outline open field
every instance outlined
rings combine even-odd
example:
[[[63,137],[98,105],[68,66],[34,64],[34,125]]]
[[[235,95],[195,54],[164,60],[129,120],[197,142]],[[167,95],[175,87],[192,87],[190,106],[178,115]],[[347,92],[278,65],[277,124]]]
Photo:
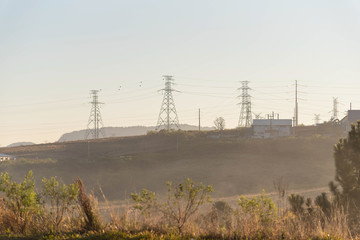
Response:
[[[282,179],[288,194],[293,193],[314,198],[322,192],[328,192],[328,182],[333,180],[335,171],[333,155],[333,146],[338,141],[338,137],[311,136],[270,139],[253,139],[240,136],[221,137],[217,134],[179,131],[152,133],[144,136],[102,139],[27,146],[0,149],[0,152],[17,156],[17,160],[0,163],[1,172],[7,172],[19,183],[29,170],[33,170],[37,183],[37,194],[43,196],[44,190],[40,181],[43,176],[48,178],[56,176],[68,185],[78,177],[82,178],[87,190],[90,208],[83,208],[86,204],[79,193],[77,199],[69,210],[69,214],[59,226],[58,231],[53,231],[51,215],[45,206],[40,213],[33,213],[32,221],[28,226],[26,231],[2,228],[0,239],[247,239],[277,239],[282,238],[305,239],[351,239],[347,219],[341,208],[334,208],[331,218],[325,218],[319,207],[312,205],[309,211],[301,214],[290,209],[286,196],[280,197],[274,188],[274,180]],[[172,204],[164,199],[167,180],[182,184],[186,178],[192,178],[195,182],[213,186],[212,202],[206,202],[181,228],[166,209]],[[137,202],[130,200],[130,193],[135,192],[139,193],[144,187],[156,193],[156,200],[147,202],[146,197]],[[7,219],[21,219],[11,214],[11,205],[1,205],[0,214],[3,224],[7,224]],[[86,211],[93,211],[100,224],[93,228],[86,227]],[[173,202],[177,208],[186,202],[183,198],[179,206],[177,201]],[[145,211],[135,207],[139,206],[151,206]],[[107,199],[103,202],[100,186]],[[263,188],[267,194],[260,194]],[[255,200],[259,205],[253,205]]]
[[[226,197],[244,194],[252,194],[259,193],[264,188],[268,193],[273,191],[273,181],[282,176],[288,185],[289,190],[304,190],[318,188],[326,188],[329,181],[333,180],[334,174],[333,145],[338,141],[338,137],[321,137],[317,136],[309,137],[271,139],[216,138],[196,133],[175,132],[170,134],[151,134],[143,136],[57,143],[9,148],[1,148],[0,152],[17,156],[18,160],[14,162],[0,162],[1,171],[7,171],[19,181],[31,168],[38,180],[43,177],[57,176],[66,183],[70,183],[77,177],[82,177],[88,189],[98,190],[100,185],[106,196],[112,200],[120,200],[129,197],[130,192],[138,192],[144,188],[159,192],[165,191],[165,181],[179,182],[189,177],[197,181],[213,185],[215,192],[214,197]]]

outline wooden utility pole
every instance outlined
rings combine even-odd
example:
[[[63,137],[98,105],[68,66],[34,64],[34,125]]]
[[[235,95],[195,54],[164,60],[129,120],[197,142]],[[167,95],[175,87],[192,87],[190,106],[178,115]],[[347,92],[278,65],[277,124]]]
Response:
[[[198,130],[201,131],[201,123],[200,125],[201,121],[200,108],[198,110],[198,119],[199,121],[198,126]]]
[[[298,126],[298,87],[297,80],[295,80],[295,126]]]

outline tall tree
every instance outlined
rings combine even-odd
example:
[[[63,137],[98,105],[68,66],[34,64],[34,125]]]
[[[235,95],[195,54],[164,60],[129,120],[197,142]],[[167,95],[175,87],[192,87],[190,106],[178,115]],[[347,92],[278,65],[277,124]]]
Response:
[[[225,121],[223,117],[219,117],[214,120],[214,124],[216,129],[221,131],[225,129]]]
[[[335,179],[336,183],[330,181],[330,188],[335,198],[336,203],[340,204],[345,207],[348,207],[349,213],[354,217],[359,216],[360,210],[360,121],[358,121],[357,124],[352,125],[347,137],[344,139],[340,139],[338,143],[334,146],[334,155],[336,171]]]

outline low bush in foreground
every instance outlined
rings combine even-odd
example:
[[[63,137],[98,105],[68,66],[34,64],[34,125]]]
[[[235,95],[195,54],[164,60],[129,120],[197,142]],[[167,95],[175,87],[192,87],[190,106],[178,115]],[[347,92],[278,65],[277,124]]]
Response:
[[[109,204],[106,209],[111,218],[107,220],[100,216],[97,200],[93,194],[87,194],[81,179],[77,179],[73,184],[66,185],[58,182],[56,178],[43,179],[42,189],[38,191],[31,171],[20,184],[16,182],[6,173],[2,173],[0,179],[0,189],[4,194],[0,206],[0,239],[174,239],[356,239],[357,232],[349,228],[347,212],[339,205],[335,204],[323,194],[319,196],[313,201],[298,195],[289,195],[290,209],[283,209],[284,203],[280,201],[276,204],[265,192],[258,196],[249,197],[243,196],[239,197],[237,204],[231,205],[224,201],[212,201],[209,195],[213,192],[213,188],[189,179],[182,183],[167,182],[167,196],[159,196],[154,192],[145,189],[140,193],[131,194],[133,202],[121,212],[117,211]],[[281,189],[279,197],[286,201],[287,194]]]

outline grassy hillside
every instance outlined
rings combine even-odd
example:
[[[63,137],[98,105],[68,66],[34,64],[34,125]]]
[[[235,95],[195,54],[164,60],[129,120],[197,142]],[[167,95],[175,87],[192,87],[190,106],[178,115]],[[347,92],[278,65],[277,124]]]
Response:
[[[182,132],[153,134],[144,136],[58,143],[16,147],[12,148],[1,148],[0,152],[17,156],[18,160],[14,162],[4,162],[0,163],[1,172],[5,171],[20,180],[31,168],[37,178],[57,176],[68,184],[78,176],[83,179],[88,188],[98,189],[100,185],[109,199],[122,199],[129,196],[130,192],[140,191],[143,187],[160,192],[164,190],[166,181],[181,181],[187,177],[213,185],[215,190],[215,196],[229,196],[241,194],[257,193],[264,189],[269,192],[273,190],[273,181],[282,176],[289,185],[289,189],[304,189],[326,187],[329,181],[334,179],[333,145],[338,141],[338,137],[317,137],[266,139],[218,138],[210,133]]]

